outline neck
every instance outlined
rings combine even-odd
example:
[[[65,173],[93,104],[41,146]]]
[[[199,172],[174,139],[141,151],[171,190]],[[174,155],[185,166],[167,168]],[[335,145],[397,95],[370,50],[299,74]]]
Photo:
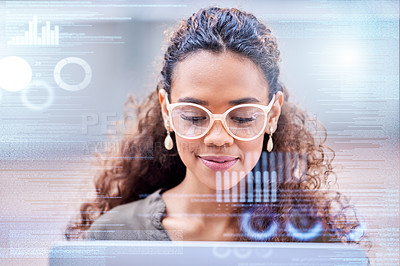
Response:
[[[170,215],[174,215],[191,216],[206,223],[207,221],[214,220],[212,221],[218,220],[222,223],[230,223],[234,220],[232,216],[234,213],[234,209],[231,204],[232,203],[217,202],[217,197],[222,199],[225,192],[224,190],[218,191],[205,185],[198,180],[193,174],[188,171],[184,180],[179,185],[163,194],[163,197],[167,204],[167,213]]]

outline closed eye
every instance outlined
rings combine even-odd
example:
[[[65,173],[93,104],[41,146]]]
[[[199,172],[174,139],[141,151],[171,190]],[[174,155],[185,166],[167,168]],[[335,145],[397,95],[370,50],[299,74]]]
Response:
[[[195,122],[203,121],[207,119],[207,117],[201,116],[189,116],[181,115],[181,117],[183,120]]]
[[[253,117],[232,117],[230,118],[236,122],[241,123],[246,123],[254,121],[256,119]]]

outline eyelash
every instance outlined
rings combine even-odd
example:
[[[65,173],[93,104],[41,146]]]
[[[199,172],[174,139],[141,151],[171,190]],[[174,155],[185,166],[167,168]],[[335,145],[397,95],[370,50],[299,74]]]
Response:
[[[194,116],[189,116],[181,115],[181,118],[184,120],[189,121],[193,123],[196,123],[201,122],[207,119],[206,117]],[[249,118],[233,117],[230,118],[236,122],[236,123],[245,124],[251,122],[255,120],[253,117]]]
[[[231,118],[232,120],[236,120],[236,122],[240,123],[244,123],[242,124],[246,123],[251,122],[255,120],[253,117],[248,118],[232,117]]]
[[[190,117],[189,116],[181,115],[181,118],[184,120],[194,122],[199,122],[207,119],[206,117],[202,117],[196,116],[198,117],[194,116]]]

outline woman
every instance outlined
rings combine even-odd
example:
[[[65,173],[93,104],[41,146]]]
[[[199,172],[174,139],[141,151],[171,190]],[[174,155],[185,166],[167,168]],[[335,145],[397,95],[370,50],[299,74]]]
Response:
[[[252,15],[235,9],[213,8],[202,9],[180,24],[179,28],[171,36],[168,48],[165,53],[161,80],[156,89],[138,109],[139,120],[136,131],[126,133],[116,159],[103,160],[104,170],[98,175],[95,183],[98,194],[94,202],[82,204],[81,220],[66,233],[67,238],[85,237],[89,239],[152,240],[265,241],[355,241],[353,229],[359,225],[356,219],[351,220],[345,213],[347,209],[338,193],[332,195],[321,187],[328,184],[328,178],[332,173],[331,161],[323,144],[325,139],[318,140],[306,125],[307,115],[288,100],[290,96],[279,80],[279,51],[269,29]]]

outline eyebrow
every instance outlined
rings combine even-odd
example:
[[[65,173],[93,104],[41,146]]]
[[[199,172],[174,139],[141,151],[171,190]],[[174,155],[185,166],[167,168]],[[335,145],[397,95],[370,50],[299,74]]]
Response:
[[[208,106],[208,102],[206,101],[205,101],[198,99],[190,97],[186,97],[178,99],[178,102],[192,103],[202,105]]]
[[[231,105],[235,105],[249,103],[257,103],[261,102],[257,99],[253,97],[245,97],[247,98],[242,98],[235,100],[230,101],[229,104]]]
[[[235,105],[249,103],[257,103],[261,102],[257,99],[253,97],[245,97],[247,98],[242,98],[230,101],[229,102],[230,105]],[[186,97],[178,99],[178,102],[192,103],[201,105],[208,106],[209,105],[208,101],[206,101],[198,99],[191,97]]]

